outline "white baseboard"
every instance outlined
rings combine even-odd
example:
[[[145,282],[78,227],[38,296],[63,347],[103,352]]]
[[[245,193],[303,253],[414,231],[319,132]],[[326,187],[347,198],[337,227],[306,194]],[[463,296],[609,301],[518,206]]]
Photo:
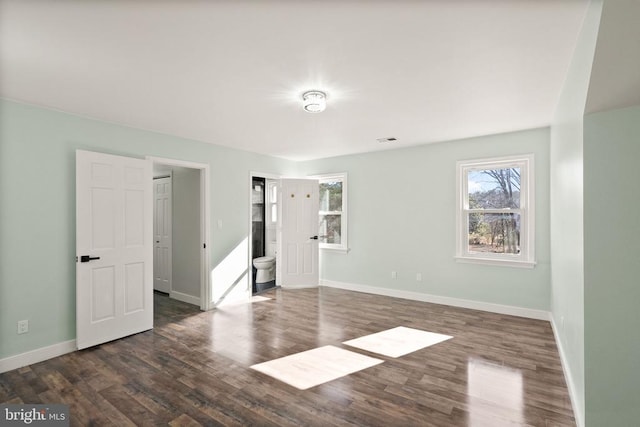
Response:
[[[568,363],[562,342],[558,333],[554,318],[550,314],[550,321],[561,361],[563,371],[568,390],[577,427],[584,427],[584,414],[577,407],[577,392],[575,384],[568,368]]]
[[[511,306],[475,301],[434,295],[408,291],[376,287],[371,286],[324,280],[321,280],[321,286],[337,288],[354,291],[393,297],[419,301],[452,306],[479,310],[496,313],[548,321],[550,320],[550,313],[543,310],[532,309],[514,306]]]
[[[169,296],[174,299],[187,303],[195,305],[200,306],[200,298],[187,294],[179,292],[173,291],[171,291]]]
[[[301,289],[316,288],[319,286],[315,285],[282,285],[281,288],[284,289]],[[322,286],[322,284],[319,285]]]
[[[29,365],[37,363],[72,352],[77,350],[76,339],[68,341],[62,342],[23,353],[5,358],[0,360],[0,373],[16,369]]]

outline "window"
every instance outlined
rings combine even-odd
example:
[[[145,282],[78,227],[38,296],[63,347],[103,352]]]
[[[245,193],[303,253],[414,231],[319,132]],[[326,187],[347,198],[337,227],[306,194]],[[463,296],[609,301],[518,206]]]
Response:
[[[325,249],[331,249],[348,251],[347,240],[347,173],[338,173],[340,174],[324,175],[313,177],[319,180],[319,226],[320,248]]]
[[[278,199],[277,194],[278,189],[277,186],[278,182],[274,180],[267,180],[267,191],[266,210],[267,224],[273,226],[277,225],[277,214],[278,216],[277,203]]]
[[[457,258],[460,261],[533,268],[534,264],[534,246],[533,155],[457,162],[458,189]]]

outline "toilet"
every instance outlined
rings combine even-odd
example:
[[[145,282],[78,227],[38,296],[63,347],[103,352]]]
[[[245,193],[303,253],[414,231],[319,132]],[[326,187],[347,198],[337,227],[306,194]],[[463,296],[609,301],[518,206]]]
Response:
[[[263,283],[267,283],[275,280],[275,257],[269,256],[262,257],[256,258],[253,261],[253,266],[257,269],[255,282],[256,284]]]

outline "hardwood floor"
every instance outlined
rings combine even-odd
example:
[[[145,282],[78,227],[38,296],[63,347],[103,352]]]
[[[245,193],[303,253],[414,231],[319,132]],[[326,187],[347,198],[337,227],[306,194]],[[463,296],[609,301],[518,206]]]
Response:
[[[156,294],[154,330],[0,374],[0,403],[69,403],[72,425],[268,426],[328,425],[377,426],[503,426],[508,425],[571,426],[575,423],[552,331],[548,322],[328,288],[293,290],[274,289],[261,295],[273,300],[232,306],[209,312]],[[385,360],[382,364],[303,391],[248,368],[252,365],[329,344]],[[449,340],[395,359],[344,346],[341,342],[399,326],[404,326],[454,336]]]

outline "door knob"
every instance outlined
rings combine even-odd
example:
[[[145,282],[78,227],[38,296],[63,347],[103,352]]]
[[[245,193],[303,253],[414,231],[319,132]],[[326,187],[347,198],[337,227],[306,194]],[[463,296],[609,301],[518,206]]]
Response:
[[[92,260],[98,260],[101,258],[99,257],[92,257],[88,255],[82,255],[80,260],[82,263],[89,262]]]

